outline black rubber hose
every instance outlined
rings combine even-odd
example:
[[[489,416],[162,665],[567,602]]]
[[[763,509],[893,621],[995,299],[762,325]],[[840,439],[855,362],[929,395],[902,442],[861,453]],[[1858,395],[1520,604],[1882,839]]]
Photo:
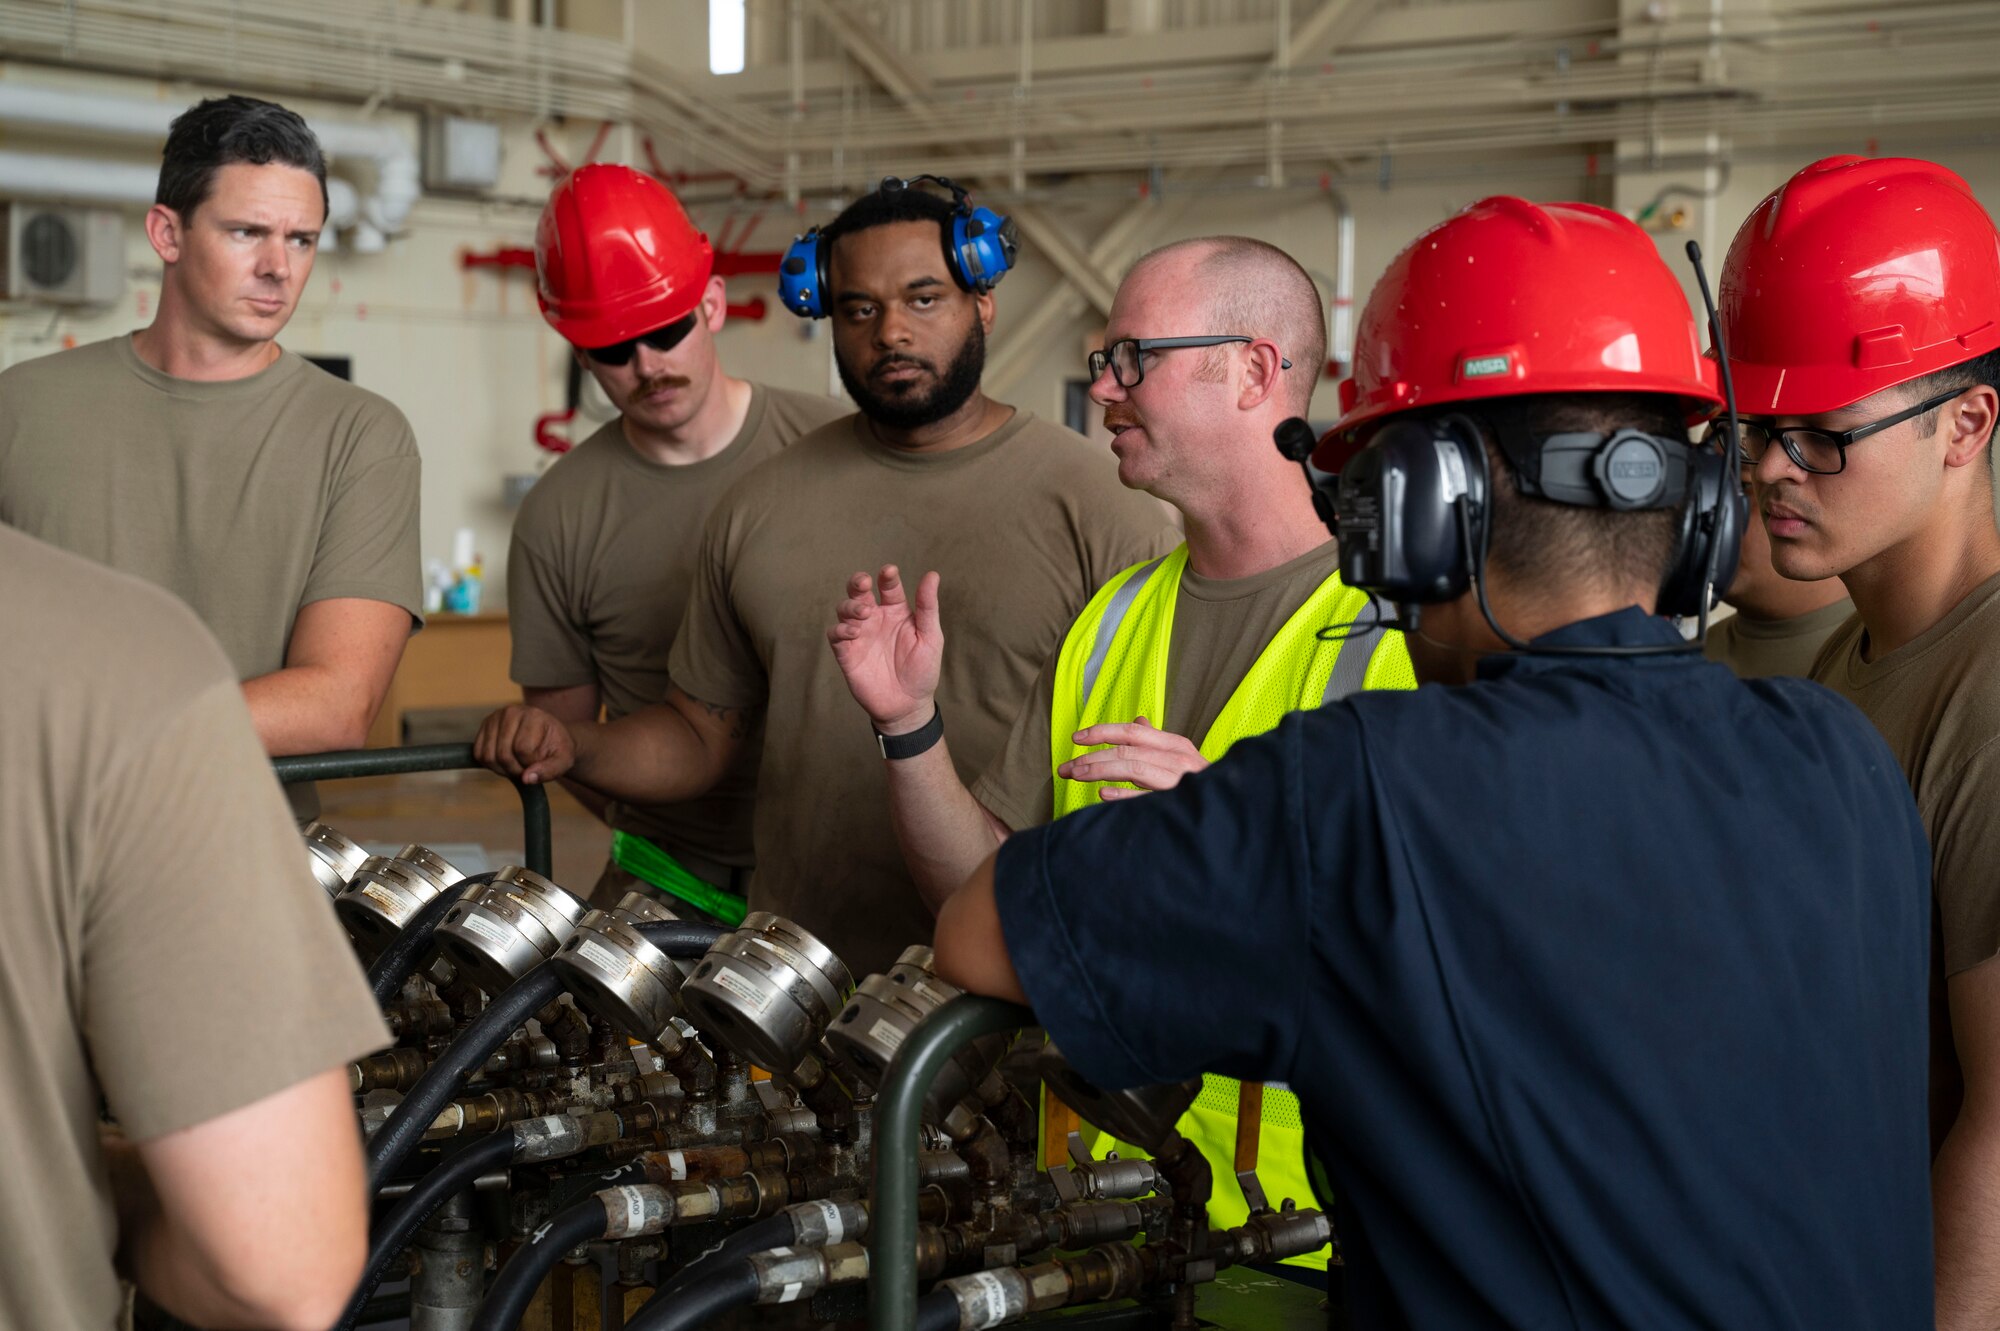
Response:
[[[732,931],[727,927],[703,922],[684,920],[647,921],[636,927],[641,936],[671,957],[691,959],[705,954],[717,939]]]
[[[485,872],[461,880],[446,888],[420,910],[369,968],[367,978],[378,1004],[385,1004],[395,997],[428,949],[433,933],[451,907],[470,888],[492,882],[497,873]]]
[[[553,965],[545,961],[491,1000],[409,1091],[368,1145],[368,1173],[370,1192],[379,1187],[420,1143],[437,1115],[512,1033],[563,992],[563,981]]]
[[[479,1176],[509,1164],[517,1144],[511,1130],[504,1130],[457,1151],[423,1177],[385,1218],[371,1239],[368,1260],[360,1282],[335,1330],[348,1331],[360,1324],[360,1314],[396,1257],[407,1247],[423,1224],[449,1199],[472,1185]]]
[[[478,1310],[470,1331],[515,1331],[541,1283],[566,1253],[578,1246],[604,1236],[609,1220],[603,1203],[595,1193],[546,1222],[501,1268]]]
[[[626,1331],[694,1331],[728,1312],[753,1304],[759,1291],[759,1282],[754,1269],[746,1259],[714,1267],[699,1278],[678,1289],[662,1288],[626,1322]]]
[[[917,1305],[914,1331],[956,1331],[962,1315],[958,1300],[950,1290],[939,1288],[920,1298]]]
[[[794,1216],[781,1211],[732,1234],[714,1247],[700,1254],[676,1271],[658,1287],[654,1298],[666,1296],[682,1288],[701,1275],[720,1266],[773,1248],[790,1245],[798,1239]]]

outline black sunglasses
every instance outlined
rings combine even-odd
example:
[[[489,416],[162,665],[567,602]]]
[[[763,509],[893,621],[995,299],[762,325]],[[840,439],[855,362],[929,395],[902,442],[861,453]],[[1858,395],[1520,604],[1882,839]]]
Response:
[[[585,355],[600,364],[608,366],[623,366],[633,361],[640,343],[660,352],[670,352],[692,332],[696,322],[696,312],[691,312],[681,319],[648,333],[604,347],[585,349]]]
[[[1109,366],[1117,385],[1128,389],[1141,384],[1144,376],[1142,353],[1158,350],[1205,347],[1236,343],[1251,343],[1257,339],[1246,335],[1203,335],[1147,339],[1123,339],[1113,343],[1106,350],[1089,352],[1088,365],[1091,380],[1095,382]],[[1281,369],[1291,369],[1291,362],[1281,357]]]
[[[1846,449],[1857,441],[1935,409],[1969,390],[1963,385],[1879,419],[1843,432],[1804,427],[1775,428],[1753,420],[1741,420],[1738,460],[1745,468],[1757,465],[1776,441],[1790,460],[1806,472],[1824,475],[1838,474],[1844,470]],[[1711,425],[1705,443],[1718,443],[1727,427],[1719,421]]]

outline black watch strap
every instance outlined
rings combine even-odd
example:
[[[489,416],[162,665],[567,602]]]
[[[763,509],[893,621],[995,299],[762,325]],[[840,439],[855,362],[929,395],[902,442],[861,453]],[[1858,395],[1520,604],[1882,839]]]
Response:
[[[934,747],[943,736],[942,709],[934,704],[933,716],[925,725],[912,732],[893,736],[885,735],[878,731],[874,732],[882,757],[886,760],[899,760],[915,757]]]

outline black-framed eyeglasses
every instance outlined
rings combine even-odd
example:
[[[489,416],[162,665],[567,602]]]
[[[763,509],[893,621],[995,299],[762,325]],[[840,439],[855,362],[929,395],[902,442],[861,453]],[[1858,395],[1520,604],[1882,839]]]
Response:
[[[1844,470],[1846,449],[1864,438],[1935,409],[1966,392],[1969,385],[1956,388],[1848,431],[1831,431],[1806,427],[1775,428],[1753,420],[1740,420],[1738,462],[1750,468],[1759,464],[1775,440],[1790,460],[1807,473],[1826,475],[1837,474]],[[1726,426],[1720,421],[1711,424],[1705,442],[1715,443]]]
[[[1214,346],[1235,343],[1250,343],[1258,340],[1248,335],[1201,335],[1150,339],[1120,339],[1104,350],[1090,352],[1088,366],[1093,383],[1109,367],[1117,384],[1127,389],[1138,386],[1144,378],[1143,354],[1152,351]],[[1281,369],[1291,369],[1291,362],[1281,356]]]
[[[640,343],[660,352],[670,352],[694,330],[698,312],[691,312],[681,319],[645,334],[604,347],[585,349],[585,355],[600,364],[608,366],[622,366],[632,362]]]

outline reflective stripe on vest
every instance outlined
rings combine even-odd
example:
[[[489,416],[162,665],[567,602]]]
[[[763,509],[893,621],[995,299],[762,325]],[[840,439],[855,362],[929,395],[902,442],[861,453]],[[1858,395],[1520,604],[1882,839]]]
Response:
[[[1363,689],[1415,687],[1414,675],[1401,634],[1379,628],[1384,608],[1365,592],[1348,587],[1332,572],[1265,646],[1199,743],[1203,756],[1215,762],[1238,740],[1270,730],[1289,712],[1331,703]],[[1070,630],[1058,662],[1051,703],[1051,768],[1087,751],[1072,740],[1074,732],[1094,724],[1130,721],[1141,714],[1162,727],[1166,719],[1167,656],[1187,549],[1184,544],[1163,558],[1127,569],[1102,587]],[[1178,1128],[1210,1161],[1214,1182],[1209,1221],[1218,1230],[1242,1224],[1249,1211],[1233,1172],[1239,1083],[1212,1074]],[[1313,1204],[1313,1193],[1302,1169],[1303,1135],[1296,1096],[1268,1086],[1259,1131],[1260,1179],[1273,1206],[1289,1197],[1303,1206]],[[1057,778],[1053,786],[1053,812],[1056,817],[1099,802],[1099,786]],[[1323,1268],[1328,1261],[1324,1251],[1292,1262]],[[1130,1144],[1116,1143],[1121,1156],[1144,1155]]]

